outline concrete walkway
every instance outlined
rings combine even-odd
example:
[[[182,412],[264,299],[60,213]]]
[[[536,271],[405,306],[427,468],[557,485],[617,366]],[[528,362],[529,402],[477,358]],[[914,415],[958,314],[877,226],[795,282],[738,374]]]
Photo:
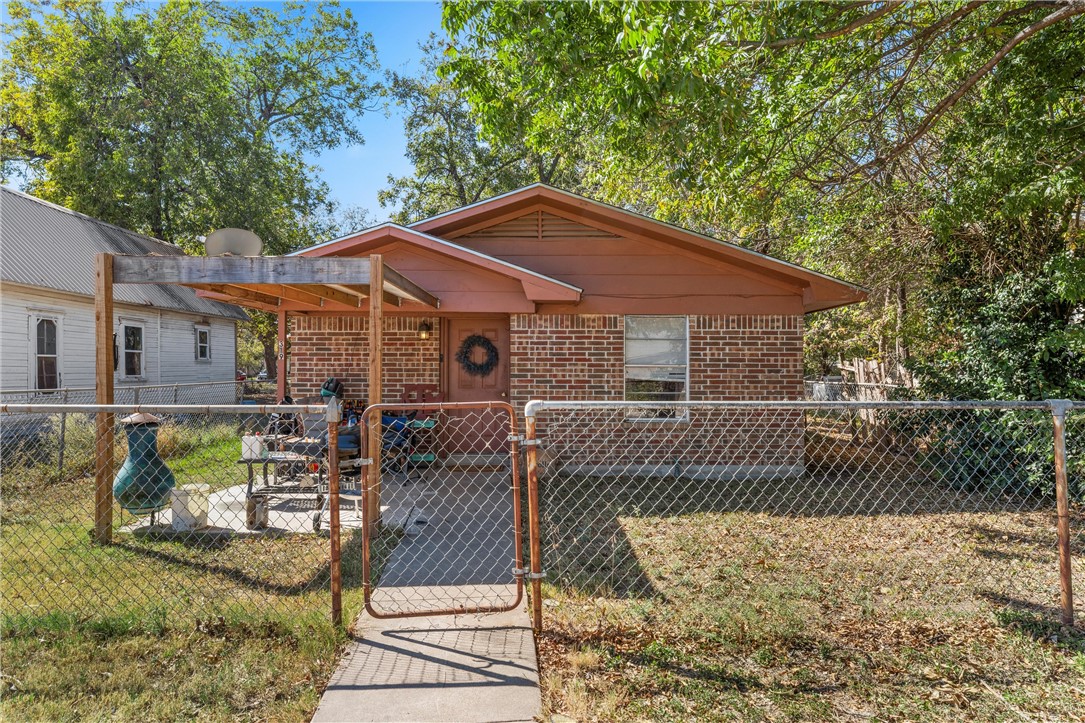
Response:
[[[498,613],[375,618],[364,612],[355,625],[359,638],[353,641],[324,693],[313,721],[415,721],[496,722],[533,720],[542,712],[534,640],[525,601],[511,611]],[[377,573],[371,603],[379,614],[414,613],[460,608],[501,608],[516,602],[513,508],[507,468],[464,470],[435,469],[409,483],[399,475],[389,477],[384,492],[383,519],[406,533]]]
[[[328,686],[312,721],[320,723],[335,721],[451,721],[467,723],[481,722],[532,721],[541,713],[541,703],[534,642],[526,605],[504,613],[388,619],[375,619],[366,615],[359,621],[361,639],[353,641]]]

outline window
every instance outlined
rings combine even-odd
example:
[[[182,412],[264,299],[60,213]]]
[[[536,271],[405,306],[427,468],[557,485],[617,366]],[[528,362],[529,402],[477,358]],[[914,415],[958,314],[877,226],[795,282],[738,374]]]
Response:
[[[194,327],[195,343],[195,357],[196,361],[211,361],[210,350],[210,328],[207,326],[198,325]]]
[[[144,369],[144,330],[142,326],[126,323],[122,327],[123,349],[123,368],[125,377],[142,377]]]
[[[35,388],[40,390],[51,389],[58,389],[60,385],[59,362],[59,319],[51,317],[32,317],[31,321],[34,338],[34,380]]]
[[[626,316],[625,321],[625,400],[630,401],[645,402],[664,401],[670,402],[687,400],[688,328],[687,318],[683,316]],[[654,418],[676,418],[673,410],[662,410],[648,415],[638,409],[636,416]]]

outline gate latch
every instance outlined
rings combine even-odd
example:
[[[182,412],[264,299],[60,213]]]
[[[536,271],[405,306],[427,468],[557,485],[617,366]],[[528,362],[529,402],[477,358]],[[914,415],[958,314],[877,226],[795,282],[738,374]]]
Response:
[[[512,568],[512,573],[517,577],[523,577],[530,580],[537,579],[542,579],[546,577],[545,571],[537,573],[532,573],[528,568],[516,568]]]

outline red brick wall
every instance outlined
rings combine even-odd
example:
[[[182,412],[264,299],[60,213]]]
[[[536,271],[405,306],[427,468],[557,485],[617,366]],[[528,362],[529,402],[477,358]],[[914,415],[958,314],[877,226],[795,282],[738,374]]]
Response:
[[[540,420],[540,431],[550,436],[552,463],[624,468],[673,466],[694,475],[701,464],[717,469],[768,467],[792,468],[802,463],[803,415],[789,412],[694,410],[686,422],[631,423],[622,412],[550,413]],[[519,416],[529,398],[568,400],[622,400],[624,393],[624,317],[617,315],[515,315],[510,316],[510,399]],[[802,398],[802,316],[699,316],[690,318],[690,400],[785,400]],[[291,319],[289,369],[291,393],[297,398],[317,394],[322,381],[333,374],[345,382],[348,399],[367,400],[368,350],[368,317],[307,316]],[[416,335],[422,318],[394,317],[384,318],[384,401],[397,401],[406,383],[440,383],[439,322],[431,317],[432,337],[423,343]]]
[[[511,365],[511,399],[518,410],[531,398],[582,400],[621,400],[624,396],[624,318],[619,315],[515,315],[510,318]],[[768,316],[730,315],[689,317],[690,400],[799,400],[803,397],[802,316]]]
[[[802,464],[803,415],[792,412],[694,410],[685,422],[631,422],[622,411],[547,412],[539,421],[540,431],[548,439],[550,464],[581,466],[585,474],[601,473],[601,469],[672,468],[696,475],[698,469],[771,468],[788,475]],[[531,398],[574,400],[621,400],[624,395],[624,317],[615,315],[514,315],[511,320],[512,400],[517,411]],[[802,349],[803,318],[799,316],[693,316],[689,318],[690,400],[802,400]]]
[[[523,406],[532,398],[575,400],[622,400],[624,393],[624,334],[623,317],[616,315],[545,315],[513,314],[510,320],[510,397],[513,407],[522,413]]]
[[[690,400],[801,400],[804,394],[803,375],[803,316],[765,316],[729,315],[690,317]]]
[[[320,386],[330,375],[339,378],[346,385],[346,398],[364,401],[368,399],[368,316],[300,316],[291,318],[288,372],[290,393],[296,398],[318,394]],[[383,319],[383,380],[382,401],[398,402],[405,384],[438,384],[440,380],[440,326],[436,318],[390,316]],[[418,339],[418,326],[424,320],[429,322],[432,328],[430,339],[423,341]]]

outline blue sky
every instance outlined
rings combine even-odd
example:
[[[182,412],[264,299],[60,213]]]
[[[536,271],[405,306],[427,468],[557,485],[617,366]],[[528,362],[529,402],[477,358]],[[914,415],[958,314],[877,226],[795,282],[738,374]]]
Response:
[[[395,209],[381,208],[377,199],[378,191],[385,186],[388,175],[409,175],[413,169],[405,155],[405,139],[403,135],[403,121],[398,108],[390,107],[388,116],[383,110],[364,114],[359,124],[365,139],[364,145],[340,147],[310,159],[323,169],[321,176],[330,186],[332,197],[345,205],[359,205],[365,207],[378,222],[386,220]],[[418,70],[421,57],[419,46],[432,32],[443,33],[440,27],[441,7],[439,2],[343,2],[343,6],[349,7],[360,27],[372,34],[382,71],[414,72]]]

